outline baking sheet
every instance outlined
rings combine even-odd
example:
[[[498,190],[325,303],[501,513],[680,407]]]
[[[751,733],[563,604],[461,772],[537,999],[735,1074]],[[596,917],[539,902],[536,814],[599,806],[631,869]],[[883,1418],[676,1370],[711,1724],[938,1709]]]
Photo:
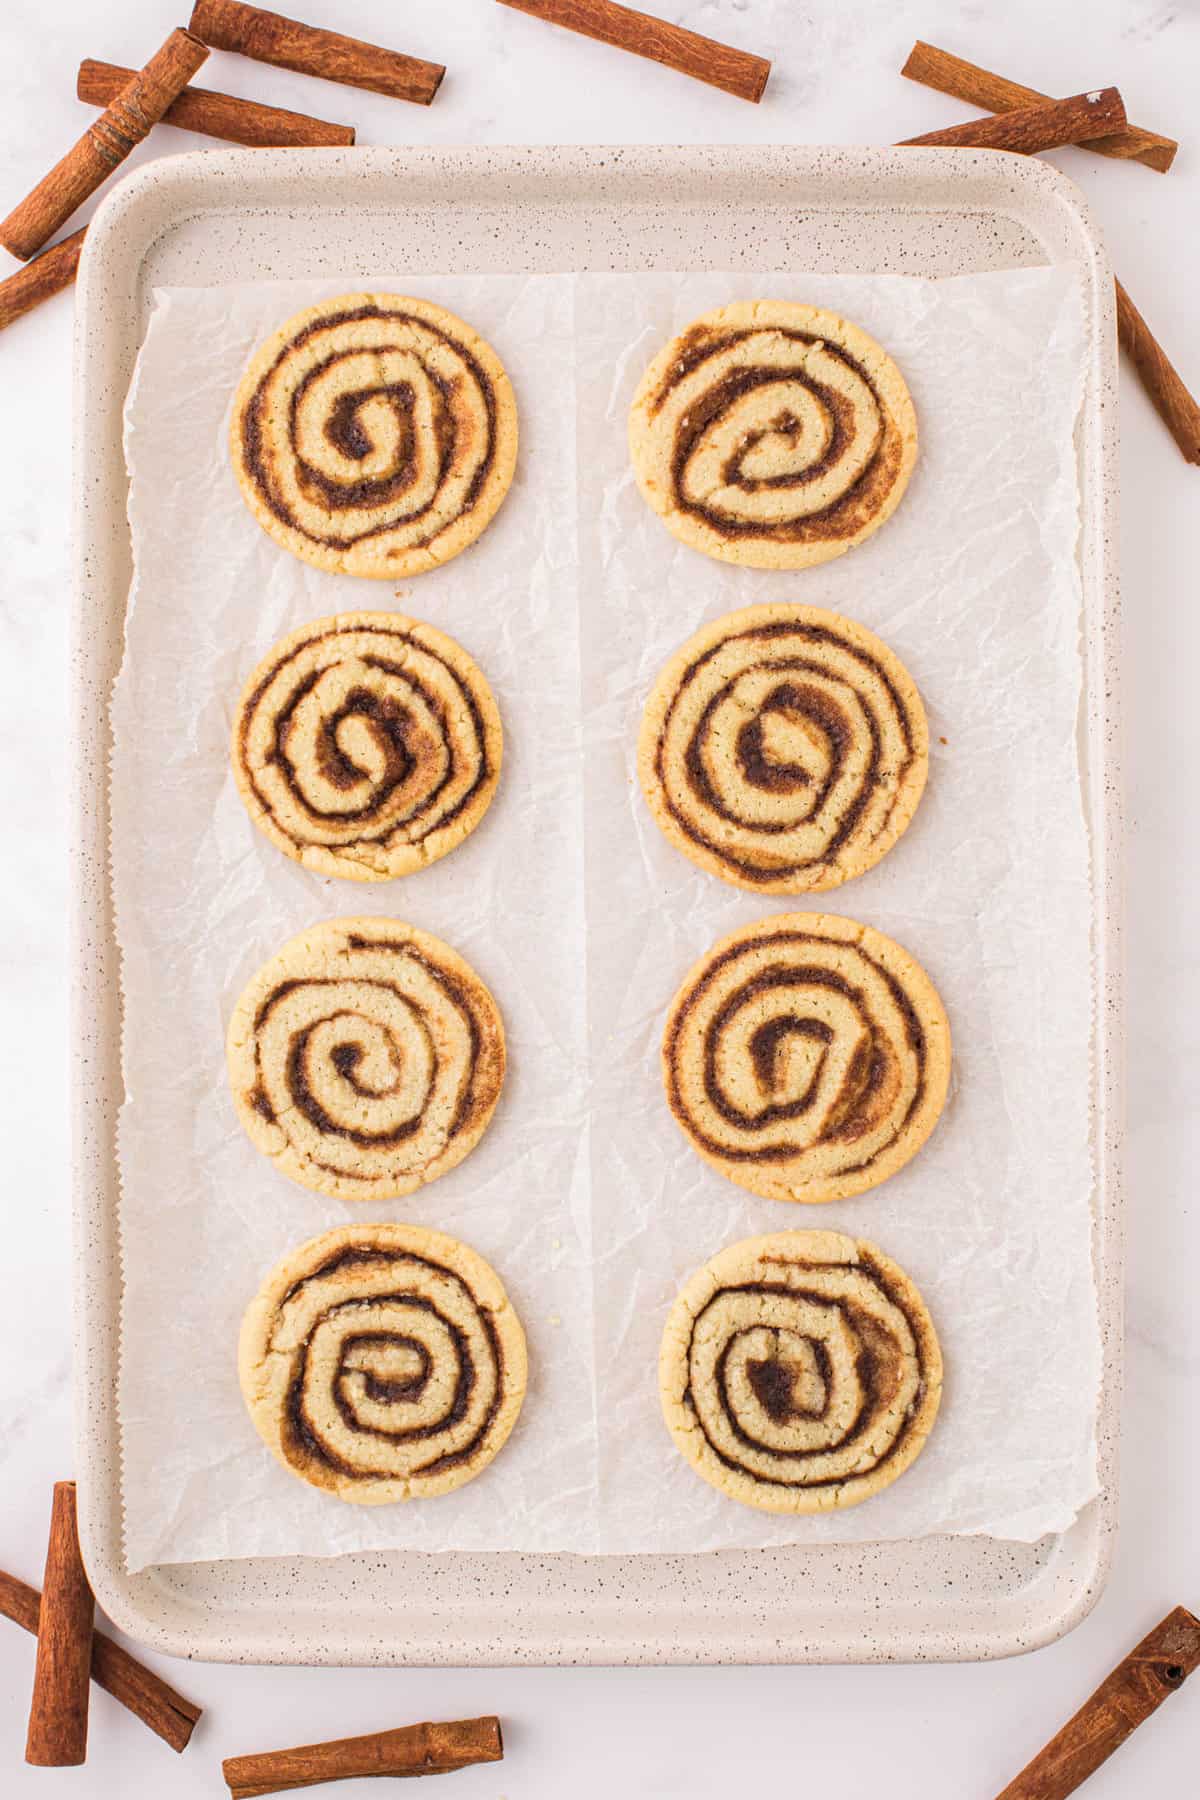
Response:
[[[780,277],[380,280],[446,302],[484,329],[509,365],[522,403],[523,463],[514,495],[475,551],[403,592],[312,572],[269,544],[239,503],[221,446],[228,398],[248,351],[291,309],[347,283],[169,294],[154,317],[130,408],[131,514],[139,565],[113,725],[118,934],[125,952],[127,1108],[122,1122],[126,1541],[129,1563],[362,1547],[669,1550],[986,1529],[1025,1538],[1065,1525],[1094,1490],[1095,1317],[1089,1270],[1087,870],[1073,735],[1079,685],[1073,441],[1084,351],[1077,278],[1061,269],[948,282]],[[700,1167],[669,1124],[657,1085],[656,1032],[679,974],[719,932],[768,908],[700,874],[662,843],[630,788],[635,715],[659,663],[700,620],[759,597],[835,604],[883,632],[914,669],[943,746],[916,826],[882,867],[829,900],[901,937],[937,978],[957,1029],[959,1078],[946,1121],[917,1161],[880,1191],[819,1213],[756,1201]],[[385,1212],[456,1231],[495,1261],[526,1320],[536,1375],[519,1432],[484,1480],[425,1509],[350,1510],[293,1482],[265,1456],[242,1411],[232,1362],[238,1317],[262,1270],[293,1242],[363,1211],[302,1192],[257,1157],[234,1122],[220,1059],[224,1022],[242,981],[283,938],[314,918],[387,911],[439,932],[471,958],[497,994],[509,1028],[514,1073],[495,1125],[459,1171]],[[917,1468],[876,1502],[828,1521],[776,1521],[723,1502],[678,1462],[658,1419],[653,1372],[661,1321],[679,1278],[722,1243],[748,1232],[816,1222],[876,1237],[925,1287],[952,1366],[943,1421]],[[896,520],[843,563],[798,577],[739,574],[680,549],[637,499],[624,459],[626,396],[655,343],[707,303],[769,291],[838,305],[887,341],[912,384],[923,429],[922,463]],[[247,823],[224,767],[227,724],[243,676],[282,630],[346,605],[401,605],[460,635],[496,688],[508,734],[507,770],[489,820],[456,855],[412,880],[367,889],[320,881],[281,858]],[[181,1392],[194,1429],[177,1431]]]

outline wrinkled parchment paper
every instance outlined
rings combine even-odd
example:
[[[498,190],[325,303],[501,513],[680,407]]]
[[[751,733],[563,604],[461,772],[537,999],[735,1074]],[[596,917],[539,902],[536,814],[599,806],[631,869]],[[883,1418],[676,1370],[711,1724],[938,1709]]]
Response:
[[[1085,348],[1079,279],[1049,268],[942,281],[785,275],[380,278],[376,286],[439,300],[483,330],[511,371],[521,408],[521,463],[510,499],[477,545],[443,569],[397,588],[313,571],[268,540],[239,500],[225,448],[230,396],[252,348],[294,309],[362,282],[160,291],[126,409],[136,575],[113,714],[113,868],[124,994],[122,1421],[127,1562],[133,1571],[152,1562],[369,1549],[657,1552],[974,1531],[1029,1540],[1067,1525],[1095,1490],[1094,1420],[1100,1351],[1090,1253],[1088,853],[1080,800],[1076,422]],[[721,932],[790,904],[740,893],[696,869],[663,841],[637,792],[633,757],[640,707],[663,660],[703,621],[760,599],[837,607],[880,632],[912,669],[931,717],[932,777],[913,827],[880,867],[811,905],[859,916],[902,940],[935,977],[953,1024],[956,1070],[944,1121],[912,1164],[867,1196],[814,1210],[755,1199],[701,1164],[668,1117],[657,1068],[664,1009],[685,969]],[[656,1353],[669,1300],[694,1266],[739,1236],[806,1225],[841,1228],[877,1241],[913,1275],[927,1298],[947,1355],[947,1395],[929,1448],[900,1482],[866,1505],[820,1520],[778,1520],[728,1502],[693,1475],[672,1448],[657,1410]],[[460,1235],[496,1264],[531,1340],[531,1388],[515,1436],[484,1476],[452,1496],[391,1508],[352,1508],[294,1481],[264,1451],[242,1408],[234,1364],[239,1317],[267,1268],[289,1248],[329,1226],[374,1217],[402,1218]],[[509,1033],[510,1075],[492,1127],[461,1167],[409,1199],[366,1209],[298,1189],[253,1149],[237,1124],[224,1075],[223,1030],[244,980],[289,936],[314,920],[357,913],[400,916],[442,936],[468,957],[497,995]],[[711,304],[764,295],[809,299],[847,313],[886,343],[910,382],[921,427],[921,460],[896,517],[863,547],[828,567],[792,575],[733,570],[680,547],[639,499],[628,464],[624,421],[638,375],[663,339]],[[278,636],[302,622],[348,607],[401,608],[447,629],[475,655],[496,692],[507,736],[501,790],[483,825],[450,857],[406,880],[367,886],[320,879],[291,863],[249,824],[227,768],[227,734],[242,681]]]

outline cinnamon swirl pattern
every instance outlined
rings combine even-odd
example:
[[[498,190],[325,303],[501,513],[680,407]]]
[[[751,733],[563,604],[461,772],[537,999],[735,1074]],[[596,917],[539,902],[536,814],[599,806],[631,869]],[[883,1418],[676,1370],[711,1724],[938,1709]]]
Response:
[[[880,1491],[908,1469],[923,1448],[939,1410],[943,1371],[937,1336],[919,1292],[901,1269],[872,1244],[827,1231],[786,1231],[733,1244],[696,1272],[675,1300],[665,1329],[660,1358],[660,1391],[665,1421],[679,1450],[705,1481],[744,1504],[775,1513],[807,1514],[854,1505]]]
[[[734,1182],[764,1197],[823,1203],[861,1193],[893,1174],[919,1150],[940,1116],[948,1086],[951,1054],[949,1024],[933,983],[909,954],[885,935],[845,917],[797,913],[770,917],[722,938],[690,971],[671,1004],[663,1044],[664,1081],[670,1108],[679,1126],[702,1157]]]
[[[666,665],[647,703],[639,740],[639,776],[651,810],[668,839],[700,866],[734,884],[766,893],[800,893],[832,888],[878,862],[908,826],[924,789],[928,767],[928,728],[916,685],[896,656],[866,628],[825,610],[774,603],[733,613],[698,631]]]
[[[494,1270],[473,1250],[442,1233],[401,1224],[375,1224],[334,1229],[294,1250],[273,1269],[245,1314],[239,1344],[239,1375],[243,1396],[257,1431],[284,1467],[308,1483],[355,1504],[377,1504],[444,1494],[477,1477],[501,1449],[516,1423],[525,1391],[527,1362],[523,1329]]]
[[[456,1166],[478,1142],[496,1107],[505,1069],[504,1029],[493,997],[468,964],[442,941],[405,924],[377,917],[324,922],[291,940],[260,969],[242,993],[230,1022],[226,1053],[237,1115],[253,1142],[281,1171],[303,1186],[346,1200],[373,1200],[403,1196]]]
[[[501,767],[502,731],[494,699],[478,667],[454,641],[431,627],[396,614],[364,612],[323,618],[284,637],[251,675],[240,701],[232,735],[232,764],[239,791],[254,823],[285,853],[320,874],[367,881],[405,875],[439,859],[469,835],[492,801]]]
[[[657,355],[638,386],[630,417],[630,450],[641,493],[679,539],[717,559],[755,567],[795,569],[828,561],[864,540],[891,515],[903,495],[918,451],[916,417],[904,379],[886,352],[858,327],[827,310],[791,302],[758,301],[733,303],[704,314]]]
[[[517,450],[517,418],[511,384],[495,352],[471,327],[435,304],[394,295],[359,293],[310,306],[287,321],[253,356],[235,396],[230,438],[233,467],[245,501],[261,526],[282,546],[321,569],[383,579],[412,575],[442,564],[472,543],[495,515],[511,483]]]

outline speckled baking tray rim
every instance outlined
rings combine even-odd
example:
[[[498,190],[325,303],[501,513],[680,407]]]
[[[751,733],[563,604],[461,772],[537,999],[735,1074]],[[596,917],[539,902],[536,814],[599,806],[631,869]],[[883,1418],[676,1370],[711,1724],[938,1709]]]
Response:
[[[164,1652],[219,1661],[379,1664],[493,1664],[950,1660],[1008,1655],[1052,1641],[1086,1616],[1106,1577],[1117,1520],[1117,1434],[1122,1332],[1122,935],[1114,305],[1111,273],[1082,196],[1054,167],[1003,153],[845,148],[403,148],[203,152],[147,164],[119,184],[90,227],[79,275],[75,370],[73,1052],[74,1287],[77,1467],[86,1560],[101,1606],[131,1636]],[[155,286],[377,273],[379,268],[515,270],[778,267],[942,275],[1070,259],[1083,266],[1091,324],[1089,372],[1079,440],[1085,687],[1079,739],[1094,867],[1095,1025],[1091,1104],[1097,1171],[1094,1250],[1105,1352],[1099,1424],[1102,1490],[1067,1532],[1029,1547],[976,1536],[676,1557],[368,1554],[332,1559],[264,1559],[152,1568],[131,1577],[124,1568],[116,1389],[120,1278],[115,1120],[121,1097],[118,970],[108,878],[108,696],[120,657],[131,564],[121,410]]]

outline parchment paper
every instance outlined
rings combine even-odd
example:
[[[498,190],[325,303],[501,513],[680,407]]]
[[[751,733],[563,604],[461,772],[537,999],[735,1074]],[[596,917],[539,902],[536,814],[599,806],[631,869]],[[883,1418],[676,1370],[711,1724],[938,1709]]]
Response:
[[[514,492],[477,546],[403,588],[317,573],[270,543],[239,500],[225,448],[230,396],[250,351],[292,310],[361,281],[161,291],[126,407],[135,572],[124,665],[114,697],[113,867],[124,998],[122,1416],[127,1563],[155,1562],[360,1549],[662,1551],[978,1531],[1026,1539],[1066,1526],[1095,1489],[1094,1419],[1100,1353],[1090,1255],[1088,859],[1075,739],[1080,686],[1074,437],[1085,349],[1079,280],[1061,268],[942,281],[791,275],[381,278],[371,285],[440,300],[481,328],[510,368],[521,408],[522,452]],[[907,662],[925,698],[935,747],[929,787],[912,829],[880,867],[815,904],[875,923],[914,951],[940,986],[955,1034],[956,1076],[943,1123],[907,1169],[863,1198],[816,1210],[756,1200],[699,1163],[668,1117],[657,1068],[664,1009],[688,964],[727,928],[788,906],[737,893],[669,849],[636,793],[633,744],[644,695],[667,655],[704,619],[767,598],[836,606],[879,631]],[[305,1487],[273,1463],[244,1415],[234,1368],[239,1316],[265,1271],[287,1249],[328,1226],[371,1217],[407,1218],[458,1234],[495,1263],[528,1329],[533,1377],[518,1431],[485,1475],[456,1494],[406,1507],[355,1509]],[[949,1368],[942,1417],[919,1463],[880,1498],[826,1520],[779,1521],[724,1500],[681,1463],[659,1419],[655,1359],[666,1309],[685,1274],[726,1243],[755,1232],[814,1224],[877,1240],[924,1289]],[[314,920],[359,912],[403,917],[445,938],[468,957],[498,997],[509,1035],[510,1075],[493,1126],[460,1168],[408,1200],[363,1209],[298,1189],[255,1152],[236,1122],[224,1073],[223,1031],[240,986],[285,938]],[[792,576],[732,570],[678,546],[640,499],[628,467],[624,423],[634,384],[656,346],[707,305],[764,294],[811,299],[846,312],[884,341],[910,381],[921,427],[921,460],[898,514],[871,542],[829,567]],[[501,790],[483,825],[449,858],[405,881],[366,886],[319,879],[288,861],[249,824],[227,769],[227,734],[242,681],[276,638],[299,623],[347,607],[403,608],[448,630],[475,655],[496,692],[507,735]]]

